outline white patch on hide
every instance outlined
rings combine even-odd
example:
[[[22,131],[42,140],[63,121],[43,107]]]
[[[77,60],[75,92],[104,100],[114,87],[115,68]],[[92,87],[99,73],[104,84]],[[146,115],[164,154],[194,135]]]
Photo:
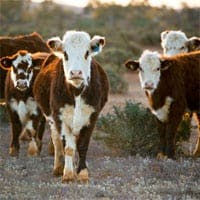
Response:
[[[173,101],[174,100],[170,97],[166,97],[165,102],[165,104],[160,108],[156,110],[152,110],[152,113],[162,122],[167,122],[168,118],[168,116],[171,104]]]

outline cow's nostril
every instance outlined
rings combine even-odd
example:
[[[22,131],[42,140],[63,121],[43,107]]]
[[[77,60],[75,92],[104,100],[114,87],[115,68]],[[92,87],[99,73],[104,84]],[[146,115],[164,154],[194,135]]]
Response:
[[[71,76],[77,77],[82,75],[82,71],[80,70],[73,70],[70,72]]]

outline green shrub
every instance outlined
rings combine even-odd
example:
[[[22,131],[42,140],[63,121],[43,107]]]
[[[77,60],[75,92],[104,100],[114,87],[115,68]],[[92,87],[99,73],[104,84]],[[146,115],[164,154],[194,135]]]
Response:
[[[121,73],[117,73],[117,72],[111,69],[106,69],[106,72],[108,76],[110,84],[110,92],[113,93],[126,93],[128,86],[127,82],[124,79]]]
[[[112,148],[116,149],[120,151],[121,149],[121,153],[125,153],[129,154],[134,155],[138,154],[142,156],[150,156],[154,155],[155,156],[158,152],[159,143],[160,137],[157,128],[156,119],[149,110],[141,106],[141,104],[130,102],[126,102],[125,107],[121,108],[114,106],[114,110],[113,114],[108,114],[103,116],[99,119],[97,124],[97,128],[105,133],[104,139],[107,145]],[[187,117],[187,119],[182,120],[179,126],[176,141],[180,141],[187,140],[190,134],[190,121]],[[179,143],[177,143],[177,153],[182,155],[182,151],[179,151]]]
[[[112,48],[105,48],[104,52],[103,50],[100,56],[96,58],[103,66],[103,64],[112,63],[112,68],[113,68],[113,66],[117,68],[114,68],[117,72],[121,72],[125,71],[124,62],[128,59],[129,59],[133,56],[130,50],[129,52],[128,52],[122,49]]]
[[[154,117],[149,110],[141,106],[140,104],[131,102],[126,102],[125,108],[114,107],[114,114],[107,114],[106,116],[102,116],[99,120],[97,124],[97,128],[98,128],[106,133],[105,140],[106,144],[111,147],[117,149],[122,149],[123,153],[127,153],[133,155],[140,154],[141,156],[152,155],[156,154],[158,151],[159,137],[156,126],[156,122]]]

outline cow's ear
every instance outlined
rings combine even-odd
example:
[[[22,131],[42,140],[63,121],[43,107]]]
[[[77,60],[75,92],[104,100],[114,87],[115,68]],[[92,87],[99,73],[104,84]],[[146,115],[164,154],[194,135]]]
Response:
[[[12,63],[13,59],[8,57],[4,57],[0,59],[0,65],[3,69],[8,70],[12,67]]]
[[[32,57],[32,66],[35,68],[33,69],[40,70],[41,66],[44,61],[49,55],[48,53],[40,52],[36,53],[35,53],[31,55]]]
[[[52,50],[57,51],[62,51],[62,42],[60,38],[58,37],[53,37],[47,40],[47,44]]]
[[[127,60],[125,63],[126,68],[130,69],[134,71],[138,69],[139,67],[139,61],[133,60]]]
[[[161,40],[164,40],[169,32],[169,30],[167,30],[162,32],[161,32],[160,36],[161,34]]]
[[[189,39],[186,43],[187,48],[188,46],[189,51],[191,51],[200,50],[200,38],[196,37],[193,37],[189,38]]]
[[[91,40],[90,45],[90,51],[92,56],[94,56],[101,52],[103,47],[105,46],[105,39],[104,37],[95,35]]]
[[[160,61],[161,65],[160,69],[163,71],[168,70],[171,65],[172,65],[172,61],[168,60],[161,59]]]

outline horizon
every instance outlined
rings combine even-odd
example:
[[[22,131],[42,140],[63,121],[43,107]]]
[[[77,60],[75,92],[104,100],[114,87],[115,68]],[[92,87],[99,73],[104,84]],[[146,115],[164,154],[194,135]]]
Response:
[[[193,0],[187,1],[189,0],[176,0],[172,1],[164,0],[149,0],[148,3],[153,7],[160,7],[164,6],[176,9],[181,9],[183,5],[187,5],[189,7],[200,7],[200,1]],[[54,0],[52,1],[58,4],[62,4],[72,6],[81,7],[85,7],[88,5],[89,1],[90,0]],[[130,4],[131,0],[98,0],[102,3],[111,4],[113,4],[111,3],[123,6],[128,6],[126,5]],[[32,0],[30,1],[40,3],[44,1],[45,0]],[[142,2],[144,0],[138,0],[138,2]]]

